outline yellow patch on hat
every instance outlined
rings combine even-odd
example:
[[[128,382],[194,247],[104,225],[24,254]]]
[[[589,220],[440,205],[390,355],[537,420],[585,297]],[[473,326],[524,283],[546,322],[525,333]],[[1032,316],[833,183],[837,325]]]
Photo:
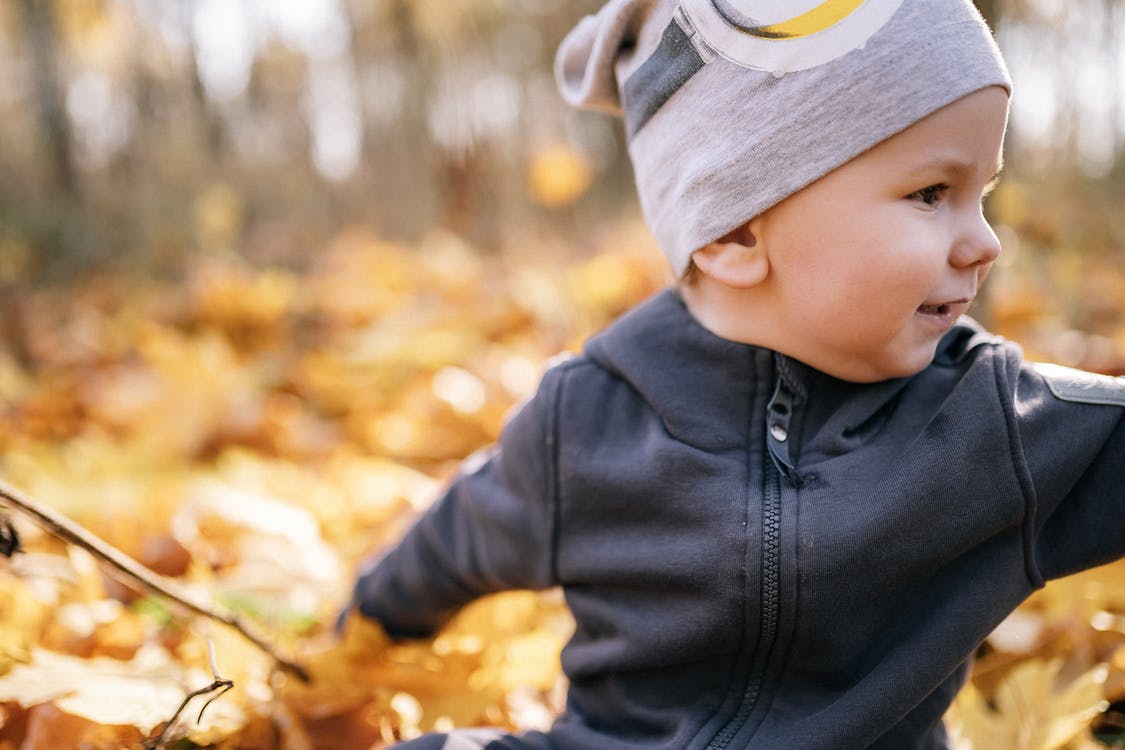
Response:
[[[753,35],[768,38],[798,38],[821,32],[845,19],[862,4],[864,0],[828,0],[787,21],[746,30]]]

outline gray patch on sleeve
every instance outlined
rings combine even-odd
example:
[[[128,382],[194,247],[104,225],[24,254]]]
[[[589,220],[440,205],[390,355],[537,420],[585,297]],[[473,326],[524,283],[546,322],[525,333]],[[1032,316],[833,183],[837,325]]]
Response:
[[[1092,404],[1125,406],[1125,378],[1101,375],[1059,365],[1038,363],[1033,368],[1042,376],[1051,392],[1059,399],[1072,402]]]
[[[448,734],[442,750],[482,750],[490,743],[503,737],[504,733],[498,730],[486,728],[455,730]]]

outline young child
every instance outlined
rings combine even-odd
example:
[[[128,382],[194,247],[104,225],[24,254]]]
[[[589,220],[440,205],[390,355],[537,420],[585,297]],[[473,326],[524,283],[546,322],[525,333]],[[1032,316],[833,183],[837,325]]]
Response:
[[[645,302],[546,373],[537,395],[512,419],[487,463],[461,476],[394,549],[359,576],[353,604],[397,638],[429,635],[465,602],[496,589],[562,586],[577,628],[561,659],[570,683],[567,710],[549,732],[514,736],[481,730],[425,736],[402,747],[607,750],[739,748],[907,749],[948,747],[941,717],[963,682],[974,650],[998,623],[1045,580],[1118,559],[1125,551],[1125,381],[1023,362],[1019,350],[963,317],[1001,249],[980,208],[1000,168],[1010,82],[994,42],[969,0],[613,0],[574,30],[559,49],[557,76],[569,102],[623,113],[643,210],[683,283]]]

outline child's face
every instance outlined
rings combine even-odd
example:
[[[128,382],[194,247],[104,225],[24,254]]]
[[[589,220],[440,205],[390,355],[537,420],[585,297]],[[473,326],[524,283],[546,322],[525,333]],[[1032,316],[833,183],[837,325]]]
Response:
[[[772,346],[830,374],[853,381],[874,381],[913,374],[931,363],[939,339],[968,308],[1001,248],[980,206],[999,170],[1008,99],[1003,89],[993,87],[972,94],[936,112],[856,158],[757,217],[751,224],[768,254],[770,271],[761,291],[768,295]]]

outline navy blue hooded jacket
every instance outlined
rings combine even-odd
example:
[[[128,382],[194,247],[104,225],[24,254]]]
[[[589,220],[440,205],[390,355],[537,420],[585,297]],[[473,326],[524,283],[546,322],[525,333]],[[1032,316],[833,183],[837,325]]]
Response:
[[[464,603],[500,589],[561,586],[577,627],[561,658],[570,685],[567,710],[549,733],[499,740],[495,746],[587,750],[745,748],[944,748],[941,718],[963,681],[972,652],[999,622],[1044,581],[1125,556],[1125,381],[1024,362],[1017,348],[964,321],[945,337],[931,366],[912,377],[869,385],[843,382],[769,350],[719,338],[698,325],[670,289],[639,306],[589,342],[584,353],[548,370],[537,394],[509,423],[496,450],[482,466],[459,477],[395,548],[359,578],[354,595],[360,610],[398,637],[429,635]]]

